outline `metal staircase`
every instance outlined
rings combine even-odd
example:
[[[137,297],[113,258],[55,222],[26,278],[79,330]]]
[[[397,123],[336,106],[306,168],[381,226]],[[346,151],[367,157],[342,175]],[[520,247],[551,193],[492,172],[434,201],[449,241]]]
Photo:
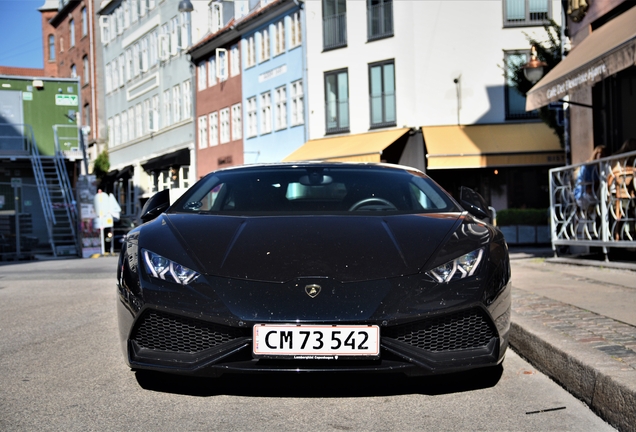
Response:
[[[47,227],[50,245],[54,256],[67,255],[79,255],[81,250],[77,231],[78,221],[77,208],[64,160],[56,133],[55,140],[55,156],[41,156],[34,138],[31,139],[31,161]]]

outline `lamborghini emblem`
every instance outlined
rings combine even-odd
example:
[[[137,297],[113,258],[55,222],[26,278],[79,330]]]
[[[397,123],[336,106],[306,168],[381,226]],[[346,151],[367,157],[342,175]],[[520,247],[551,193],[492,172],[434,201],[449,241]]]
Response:
[[[321,286],[316,284],[305,285],[305,291],[311,298],[315,298],[320,292],[321,290]]]

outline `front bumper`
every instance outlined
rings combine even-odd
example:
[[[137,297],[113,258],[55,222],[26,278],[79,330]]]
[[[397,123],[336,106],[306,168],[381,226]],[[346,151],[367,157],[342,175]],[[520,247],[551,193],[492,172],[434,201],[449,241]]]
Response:
[[[405,324],[381,327],[381,349],[380,358],[376,360],[277,360],[252,358],[252,324],[244,322],[242,327],[231,327],[148,307],[140,314],[126,343],[129,365],[134,369],[143,369],[190,375],[217,376],[224,373],[279,372],[401,372],[411,375],[425,375],[454,372],[481,367],[493,366],[501,362],[507,346],[507,330],[503,335],[500,330],[509,328],[509,313],[502,314],[498,320],[493,320],[487,308],[477,305],[468,308],[437,314]]]

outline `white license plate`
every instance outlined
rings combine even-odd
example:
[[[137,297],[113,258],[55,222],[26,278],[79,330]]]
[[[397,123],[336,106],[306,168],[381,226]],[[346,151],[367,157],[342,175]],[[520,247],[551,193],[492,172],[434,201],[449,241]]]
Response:
[[[284,325],[256,324],[253,329],[253,353],[256,357],[311,359],[322,359],[329,358],[338,359],[354,357],[379,357],[379,327],[374,325]]]

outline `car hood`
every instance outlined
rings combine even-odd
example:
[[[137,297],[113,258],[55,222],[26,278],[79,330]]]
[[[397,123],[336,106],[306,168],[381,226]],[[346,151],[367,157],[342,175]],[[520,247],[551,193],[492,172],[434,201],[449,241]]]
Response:
[[[417,273],[453,233],[461,222],[460,213],[381,216],[314,216],[238,217],[234,216],[167,214],[161,217],[163,228],[168,227],[193,265],[206,275],[274,282],[286,282],[297,278],[326,277],[341,281],[356,281],[395,277]],[[168,256],[180,260],[172,250]]]

